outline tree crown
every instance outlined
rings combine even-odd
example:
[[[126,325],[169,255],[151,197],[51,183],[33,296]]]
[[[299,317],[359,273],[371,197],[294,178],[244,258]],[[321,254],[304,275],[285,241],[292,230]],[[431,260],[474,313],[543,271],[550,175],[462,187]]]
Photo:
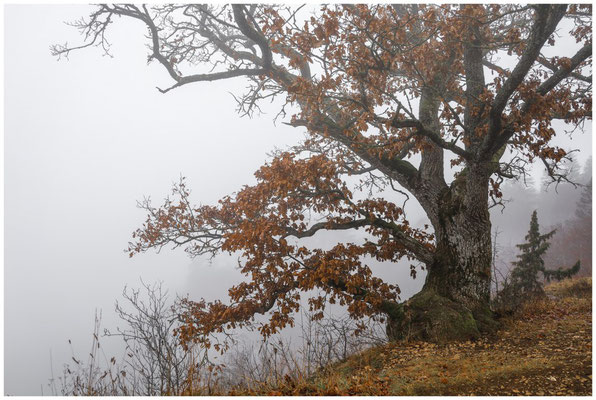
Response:
[[[282,98],[279,116],[290,125],[307,128],[307,140],[288,151],[280,152],[256,173],[258,183],[221,200],[218,206],[191,207],[184,181],[173,189],[178,200],[167,199],[159,209],[144,201],[149,216],[128,249],[131,255],[168,244],[185,247],[191,255],[214,254],[221,251],[240,252],[242,272],[251,279],[229,289],[231,304],[189,301],[183,337],[189,340],[249,323],[257,313],[270,313],[269,321],[260,327],[265,336],[293,322],[291,313],[299,309],[301,294],[316,288],[321,291],[307,300],[311,309],[321,311],[327,301],[345,304],[353,318],[390,312],[400,289],[375,277],[363,257],[394,261],[406,256],[429,266],[434,260],[436,232],[444,217],[439,207],[447,193],[463,210],[477,204],[500,203],[500,182],[523,175],[527,163],[539,158],[554,181],[565,180],[559,165],[569,152],[551,144],[557,119],[575,128],[591,117],[591,5],[332,5],[308,12],[306,8],[262,5],[211,6],[207,5],[100,5],[88,19],[76,22],[87,40],[81,47],[53,46],[54,55],[68,55],[71,50],[98,45],[109,51],[106,33],[115,16],[142,21],[149,32],[149,61],[159,61],[175,83],[163,92],[196,82],[243,77],[250,83],[247,91],[237,97],[240,113],[252,115],[264,100]],[[319,230],[340,230],[365,228],[367,235],[362,244],[340,243],[329,250],[299,245],[299,239],[315,235]],[[410,225],[401,206],[376,195],[387,188],[419,201],[431,224],[423,228]],[[550,56],[563,30],[578,43],[573,54]],[[536,224],[532,246],[546,246]],[[446,180],[445,163],[449,161],[456,179]]]

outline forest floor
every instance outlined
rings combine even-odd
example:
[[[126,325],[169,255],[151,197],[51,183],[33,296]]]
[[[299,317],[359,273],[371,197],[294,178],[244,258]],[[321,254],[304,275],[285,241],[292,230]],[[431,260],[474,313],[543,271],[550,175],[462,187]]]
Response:
[[[438,345],[424,342],[394,343],[368,350],[331,366],[306,382],[294,382],[289,380],[275,387],[263,388],[254,392],[237,394],[298,395],[470,395],[485,396],[536,395],[540,396],[571,395],[588,396],[592,394],[592,329],[591,278],[570,280],[550,285],[546,289],[548,297],[528,304],[514,316],[502,321],[502,327],[495,335],[471,342]]]

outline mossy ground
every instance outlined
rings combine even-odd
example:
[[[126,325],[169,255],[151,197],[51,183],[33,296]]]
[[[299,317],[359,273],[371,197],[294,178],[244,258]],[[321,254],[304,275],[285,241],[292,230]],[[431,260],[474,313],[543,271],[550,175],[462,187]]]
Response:
[[[547,287],[548,297],[528,304],[514,316],[502,321],[502,328],[495,334],[472,341],[446,344],[436,344],[425,342],[399,342],[372,349],[352,357],[344,362],[331,366],[306,382],[287,381],[274,387],[264,387],[256,392],[235,394],[324,395],[480,395],[484,396],[529,395],[592,395],[592,335],[591,278],[583,278],[554,284]]]
[[[437,343],[442,343],[456,341],[461,341],[478,338],[480,334],[475,319],[469,310],[438,294],[433,289],[426,289],[417,294],[404,304],[403,317],[394,323],[390,329],[397,340],[422,340]]]

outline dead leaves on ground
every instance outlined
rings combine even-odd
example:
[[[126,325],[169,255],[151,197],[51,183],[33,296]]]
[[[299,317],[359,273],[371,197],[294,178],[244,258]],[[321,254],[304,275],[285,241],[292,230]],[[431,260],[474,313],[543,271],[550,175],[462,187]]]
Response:
[[[388,395],[523,395],[527,396],[572,395],[590,395],[592,391],[591,299],[581,298],[565,298],[554,300],[546,300],[529,305],[517,317],[504,322],[505,326],[495,337],[460,343],[441,345],[423,342],[390,344],[381,349],[374,349],[352,358],[316,379],[310,389],[317,388],[309,394]]]

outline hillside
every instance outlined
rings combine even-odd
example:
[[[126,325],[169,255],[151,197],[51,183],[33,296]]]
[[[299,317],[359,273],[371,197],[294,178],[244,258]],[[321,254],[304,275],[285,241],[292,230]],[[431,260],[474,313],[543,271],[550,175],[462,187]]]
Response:
[[[502,321],[504,326],[493,337],[486,337],[474,342],[440,345],[419,342],[407,343],[393,343],[366,351],[350,358],[344,362],[331,366],[306,382],[296,382],[289,380],[275,387],[264,387],[253,392],[232,394],[304,395],[477,395],[481,396],[534,395],[592,395],[592,338],[591,277],[552,284],[547,287],[548,298],[528,304],[518,314]]]

